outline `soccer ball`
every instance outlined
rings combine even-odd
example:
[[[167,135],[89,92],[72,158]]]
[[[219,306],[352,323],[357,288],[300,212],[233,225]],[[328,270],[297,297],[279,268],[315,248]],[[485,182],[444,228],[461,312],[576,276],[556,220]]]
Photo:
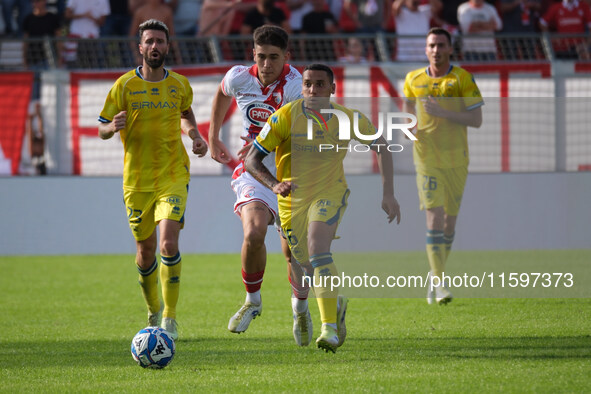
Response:
[[[138,332],[131,341],[131,353],[133,358],[141,367],[158,369],[166,367],[173,359],[175,352],[175,344],[169,333],[160,327],[146,327]]]

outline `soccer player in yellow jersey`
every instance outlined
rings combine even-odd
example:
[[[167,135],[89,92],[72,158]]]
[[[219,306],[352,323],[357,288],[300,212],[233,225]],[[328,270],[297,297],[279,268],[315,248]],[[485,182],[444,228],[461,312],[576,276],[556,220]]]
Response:
[[[405,110],[416,115],[418,120],[415,134],[418,140],[414,142],[413,157],[417,174],[416,178],[421,209],[426,211],[426,224],[427,230],[426,249],[431,271],[431,282],[436,286],[429,286],[427,297],[429,303],[446,304],[452,300],[452,295],[441,280],[454,237],[457,218],[468,172],[469,157],[468,153],[467,126],[478,128],[482,122],[482,114],[481,107],[484,103],[479,90],[472,75],[461,68],[450,65],[450,57],[453,52],[450,34],[442,28],[432,28],[428,34],[426,40],[426,53],[430,66],[407,73],[404,86]]]
[[[330,287],[330,277],[338,274],[330,250],[338,226],[346,208],[349,192],[344,174],[343,163],[351,137],[340,140],[338,115],[322,114],[323,109],[335,110],[347,116],[352,126],[356,112],[345,107],[330,102],[330,96],[335,92],[334,75],[330,68],[322,64],[311,64],[304,69],[302,91],[304,98],[288,103],[272,115],[256,139],[245,160],[246,169],[260,182],[277,194],[282,230],[286,235],[293,255],[300,264],[311,264],[314,268],[314,286],[322,322],[321,333],[316,342],[320,349],[334,352],[346,340],[345,313],[347,300]],[[392,155],[385,149],[379,150],[379,144],[387,145],[385,139],[381,136],[371,141],[371,148],[378,153],[383,185],[383,197],[382,206],[390,222],[395,219],[400,222],[400,208],[394,196]],[[360,115],[358,130],[364,135],[375,136],[377,131],[365,116]],[[276,149],[277,179],[263,164],[263,158]],[[309,124],[314,130],[308,130]],[[350,135],[354,135],[351,126]]]
[[[169,34],[167,26],[158,20],[150,19],[139,26],[139,49],[144,64],[120,77],[111,88],[99,118],[99,137],[107,140],[119,131],[124,149],[123,191],[129,224],[136,241],[136,261],[141,289],[148,308],[148,325],[153,326],[160,325],[177,340],[176,306],[178,301],[181,269],[181,257],[178,245],[179,233],[183,226],[189,179],[189,158],[181,139],[181,132],[186,132],[193,140],[192,151],[200,157],[204,156],[208,149],[197,128],[197,124],[191,106],[193,97],[192,88],[185,77],[164,68],[164,60],[169,50]],[[156,256],[157,240],[156,225],[160,230],[160,241],[161,265],[159,271]],[[158,275],[161,281],[163,304],[162,310],[158,290]]]

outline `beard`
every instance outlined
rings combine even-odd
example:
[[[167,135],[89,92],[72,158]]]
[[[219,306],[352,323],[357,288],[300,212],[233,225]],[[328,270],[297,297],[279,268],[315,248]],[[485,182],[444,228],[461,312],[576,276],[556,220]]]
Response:
[[[159,56],[155,58],[150,55],[152,54],[144,54],[144,59],[147,65],[152,68],[155,69],[160,67],[163,65],[165,57],[166,54],[163,54],[158,52]]]

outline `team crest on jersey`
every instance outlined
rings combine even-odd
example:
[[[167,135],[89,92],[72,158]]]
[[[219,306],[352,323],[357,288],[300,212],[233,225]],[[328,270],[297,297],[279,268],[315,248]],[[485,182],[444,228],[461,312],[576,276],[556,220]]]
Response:
[[[249,121],[254,125],[258,127],[263,127],[266,123],[268,119],[275,110],[273,106],[263,103],[254,103],[247,106],[246,111],[246,116]]]
[[[178,98],[179,92],[179,88],[176,86],[172,85],[168,87],[168,94],[173,98]]]
[[[273,92],[272,96],[276,104],[279,105],[282,101],[282,96],[281,92]]]

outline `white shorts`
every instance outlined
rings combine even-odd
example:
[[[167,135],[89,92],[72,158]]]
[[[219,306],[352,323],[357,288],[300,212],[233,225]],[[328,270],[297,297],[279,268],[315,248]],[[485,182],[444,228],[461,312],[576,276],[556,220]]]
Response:
[[[277,221],[277,213],[278,209],[277,196],[269,189],[256,180],[251,174],[245,171],[239,176],[231,181],[231,186],[237,197],[234,206],[234,211],[239,217],[241,214],[241,210],[243,206],[252,202],[260,202],[266,205],[272,214],[273,216],[273,221]]]

